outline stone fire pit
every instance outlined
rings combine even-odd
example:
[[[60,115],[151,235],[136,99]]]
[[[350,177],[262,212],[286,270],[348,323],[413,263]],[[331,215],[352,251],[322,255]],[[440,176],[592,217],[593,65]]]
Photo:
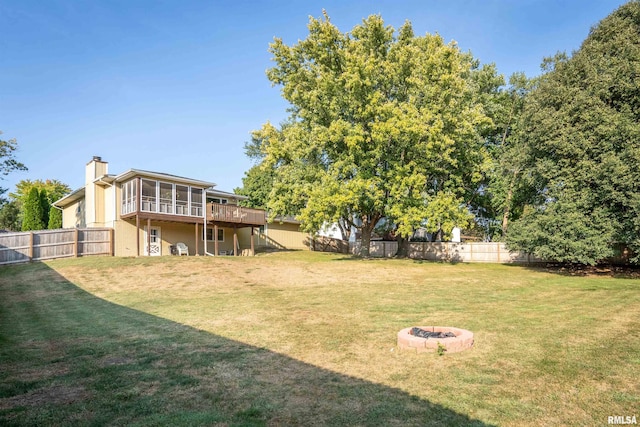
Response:
[[[474,337],[473,333],[467,330],[452,327],[430,326],[417,326],[417,327],[411,327],[400,330],[397,335],[397,344],[400,349],[405,349],[414,350],[418,352],[426,352],[437,351],[438,347],[438,343],[445,348],[448,353],[459,352],[471,348],[474,342]],[[440,338],[431,337],[425,338],[420,337],[413,334],[414,328],[417,328],[422,331],[432,332],[449,333],[455,335],[454,337]]]

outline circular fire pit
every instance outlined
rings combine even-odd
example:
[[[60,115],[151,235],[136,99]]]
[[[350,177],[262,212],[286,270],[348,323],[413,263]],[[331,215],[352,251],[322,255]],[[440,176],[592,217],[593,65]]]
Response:
[[[418,352],[422,352],[437,351],[439,343],[443,347],[450,353],[459,352],[471,348],[474,341],[474,337],[473,333],[467,330],[451,327],[429,326],[418,326],[416,327],[411,327],[400,330],[397,335],[397,344],[400,349],[416,350]],[[437,337],[445,335],[455,335],[447,337]],[[422,335],[427,337],[418,336]]]

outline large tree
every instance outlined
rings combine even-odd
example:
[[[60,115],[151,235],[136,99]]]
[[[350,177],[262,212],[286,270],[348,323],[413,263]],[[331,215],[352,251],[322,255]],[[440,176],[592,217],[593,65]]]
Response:
[[[362,232],[362,255],[368,255],[371,232],[383,217],[395,224],[398,235],[409,236],[417,226],[425,226],[432,231],[467,225],[471,218],[467,204],[477,191],[488,156],[481,136],[483,128],[492,125],[477,95],[477,72],[492,73],[491,69],[480,69],[471,55],[460,51],[454,42],[447,44],[437,35],[415,36],[410,23],[405,23],[397,32],[378,16],[371,16],[347,33],[340,32],[325,14],[323,19],[310,19],[308,38],[290,46],[278,38],[269,46],[276,65],[266,72],[272,84],[282,86],[282,95],[291,105],[291,116],[283,126],[276,127],[268,123],[254,133],[254,139],[260,140],[266,166],[274,169],[275,177],[268,207],[273,215],[297,215],[307,230],[314,231],[327,222],[337,222],[341,219]]]
[[[243,186],[235,189],[234,193],[247,196],[248,200],[239,203],[243,206],[260,209],[266,209],[268,202],[269,195],[273,186],[274,173],[273,169],[266,167],[262,164],[258,164],[249,169],[242,178]]]
[[[39,179],[34,180],[24,179],[17,183],[14,191],[9,194],[10,198],[18,202],[18,204],[24,203],[31,189],[35,187],[40,191],[46,191],[47,199],[52,203],[58,200],[71,192],[71,188],[66,184],[58,180],[52,179],[43,180]]]
[[[57,229],[62,228],[62,211],[59,209],[52,206],[49,210],[47,228],[51,230],[52,229]]]
[[[0,202],[0,230],[17,231],[21,231],[21,225],[20,214],[19,209],[15,201],[7,201],[5,200]]]
[[[46,229],[47,223],[45,219],[44,201],[46,197],[46,193],[44,196],[36,187],[32,187],[24,200],[22,207],[22,231],[41,230]]]
[[[27,179],[19,181],[16,185],[15,191],[9,194],[10,198],[14,201],[20,212],[21,217],[25,215],[25,208],[27,199],[34,188],[38,190],[40,199],[42,204],[42,211],[44,228],[54,229],[62,227],[62,219],[61,212],[57,209],[52,207],[51,204],[71,192],[70,187],[58,180],[52,179],[42,180],[38,179],[33,181]]]
[[[487,187],[484,193],[485,199],[481,205],[484,209],[483,216],[489,223],[489,237],[493,239],[503,239],[507,232],[510,220],[517,219],[522,215],[527,199],[530,195],[529,176],[527,172],[527,146],[523,140],[522,118],[526,97],[534,85],[536,80],[530,80],[522,73],[514,73],[509,79],[509,85],[502,89],[490,100],[499,107],[493,109],[498,111],[492,117],[496,126],[487,137],[492,160],[487,177]]]
[[[590,264],[614,255],[614,243],[624,243],[640,255],[640,2],[633,1],[622,6],[594,27],[579,49],[571,57],[561,53],[543,63],[545,72],[527,99],[523,115],[523,134],[527,158],[527,173],[531,179],[533,195],[525,212],[508,230],[507,241],[511,248],[525,250],[547,259]]]

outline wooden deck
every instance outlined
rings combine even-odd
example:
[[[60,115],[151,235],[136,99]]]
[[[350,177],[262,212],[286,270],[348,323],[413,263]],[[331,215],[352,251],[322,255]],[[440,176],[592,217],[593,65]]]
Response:
[[[247,227],[251,226],[258,227],[266,224],[266,212],[263,210],[248,208],[226,204],[208,203],[206,206],[206,220],[209,225],[216,223],[221,226],[236,227]],[[143,210],[138,210],[120,216],[123,219],[133,219],[137,217],[141,220],[168,221],[195,224],[203,224],[204,220],[203,216],[183,215],[177,215],[173,213],[155,212],[151,212]]]
[[[210,203],[207,206],[207,221],[258,226],[266,224],[266,214],[264,210],[255,209],[242,207],[234,205]]]

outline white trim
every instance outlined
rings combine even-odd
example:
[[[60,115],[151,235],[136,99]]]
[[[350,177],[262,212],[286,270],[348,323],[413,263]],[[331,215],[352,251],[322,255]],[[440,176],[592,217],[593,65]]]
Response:
[[[137,177],[148,178],[158,180],[167,180],[173,182],[205,188],[214,187],[215,183],[182,177],[163,173],[133,169],[129,169],[129,170],[115,177],[116,182],[126,180],[129,178]]]

